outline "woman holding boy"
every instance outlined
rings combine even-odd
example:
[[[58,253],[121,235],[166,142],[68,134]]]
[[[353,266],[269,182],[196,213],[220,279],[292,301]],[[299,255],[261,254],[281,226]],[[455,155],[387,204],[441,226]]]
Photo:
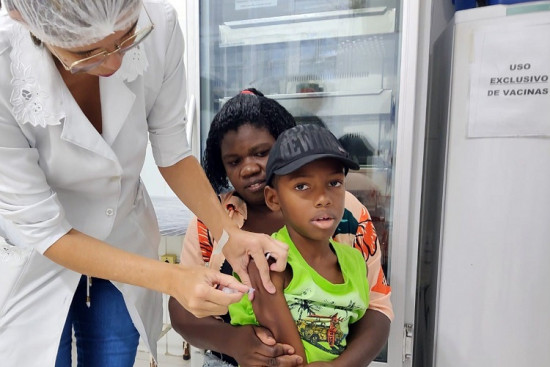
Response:
[[[203,163],[206,173],[228,214],[241,228],[256,232],[270,234],[280,229],[284,224],[281,213],[271,211],[266,205],[263,192],[266,179],[266,166],[269,153],[276,139],[283,131],[296,125],[292,116],[278,103],[253,89],[247,89],[228,101],[214,118],[210,129]],[[352,329],[346,350],[338,360],[348,362],[347,366],[367,364],[375,358],[387,339],[390,324],[393,314],[390,299],[391,289],[387,286],[380,262],[381,255],[373,224],[367,210],[354,196],[346,192],[345,199],[345,220],[340,223],[334,236],[337,241],[353,246],[361,251],[368,267],[368,275],[371,292],[370,306],[365,315]],[[231,326],[227,314],[222,320],[214,318],[197,319],[184,310],[175,300],[170,299],[171,325],[187,340],[196,346],[213,352],[207,353],[205,366],[232,366],[238,363],[242,366],[267,365],[273,360],[281,366],[294,366],[299,364],[297,357],[289,354],[295,350],[289,346],[277,343],[265,329],[253,326]],[[196,218],[189,224],[180,261],[186,265],[203,265],[231,275],[231,268],[225,261],[224,256],[216,251],[217,245],[204,224]],[[235,189],[229,191],[230,184]]]

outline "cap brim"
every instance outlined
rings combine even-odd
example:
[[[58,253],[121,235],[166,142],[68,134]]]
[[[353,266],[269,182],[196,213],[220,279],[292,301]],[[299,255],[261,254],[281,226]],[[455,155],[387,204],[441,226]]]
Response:
[[[354,170],[358,170],[360,167],[356,162],[348,158],[347,158],[333,154],[316,154],[303,157],[298,159],[274,171],[274,174],[279,175],[285,175],[293,172],[297,170],[307,164],[314,161],[325,158],[332,158],[337,160],[341,162],[346,168]]]

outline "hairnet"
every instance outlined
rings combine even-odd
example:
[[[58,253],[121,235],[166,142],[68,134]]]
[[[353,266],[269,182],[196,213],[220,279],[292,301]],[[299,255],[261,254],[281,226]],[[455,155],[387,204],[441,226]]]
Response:
[[[115,32],[129,28],[137,20],[142,4],[142,0],[3,0],[7,10],[13,17],[25,23],[30,32],[44,43],[63,48],[77,48],[95,43],[105,38]]]

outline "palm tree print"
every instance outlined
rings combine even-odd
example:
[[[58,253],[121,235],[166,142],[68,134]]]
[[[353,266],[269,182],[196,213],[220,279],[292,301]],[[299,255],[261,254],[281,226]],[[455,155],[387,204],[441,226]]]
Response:
[[[314,314],[320,310],[322,308],[319,306],[314,304],[312,301],[304,299],[296,299],[291,302],[287,304],[291,310],[298,310],[298,319],[302,319],[302,315],[305,313],[306,315],[313,314]]]

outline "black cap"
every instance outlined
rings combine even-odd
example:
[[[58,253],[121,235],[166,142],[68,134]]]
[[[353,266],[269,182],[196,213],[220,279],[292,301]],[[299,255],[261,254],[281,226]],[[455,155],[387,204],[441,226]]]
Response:
[[[327,129],[318,125],[310,124],[298,125],[281,133],[270,151],[266,169],[266,183],[270,185],[275,175],[285,175],[295,171],[305,165],[316,160],[324,158],[334,158],[340,161],[346,169],[346,174],[349,168],[355,170],[359,169],[359,165],[349,157],[348,153],[341,145],[335,136]]]

